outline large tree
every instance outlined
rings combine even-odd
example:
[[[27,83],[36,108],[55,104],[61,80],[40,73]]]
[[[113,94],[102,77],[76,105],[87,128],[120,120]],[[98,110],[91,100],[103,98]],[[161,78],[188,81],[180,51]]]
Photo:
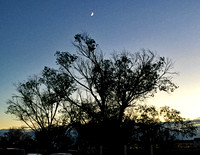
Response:
[[[105,57],[95,40],[91,38],[86,34],[76,34],[74,44],[77,54],[71,54],[68,52],[64,52],[56,51],[57,63],[62,71],[70,76],[75,82],[77,87],[76,96],[75,95],[68,98],[69,102],[64,105],[67,107],[75,106],[78,111],[74,116],[77,114],[81,114],[81,118],[82,122],[92,124],[97,123],[94,125],[89,126],[91,133],[95,134],[100,136],[95,136],[95,141],[104,145],[114,144],[115,146],[127,143],[127,140],[125,135],[124,118],[127,108],[135,105],[142,100],[144,100],[149,97],[153,97],[158,91],[173,92],[177,87],[172,81],[172,76],[177,73],[172,72],[173,64],[171,60],[167,58],[158,56],[153,52],[149,50],[142,50],[135,53],[131,53],[126,51],[118,52],[115,51],[110,57]],[[72,109],[70,108],[66,108],[69,113]]]
[[[134,105],[138,101],[154,95],[158,91],[166,91],[170,92],[174,91],[177,87],[172,81],[172,62],[166,58],[157,56],[157,55],[150,51],[143,50],[134,54],[129,53],[125,51],[119,54],[115,53],[109,58],[105,58],[103,53],[96,42],[86,34],[76,34],[74,43],[73,43],[77,50],[77,54],[72,55],[68,52],[56,52],[57,61],[64,73],[68,73],[76,83],[79,89],[79,97],[75,100],[71,98],[71,104],[75,105],[85,112],[91,120],[95,120],[99,122],[105,122],[113,119],[117,120],[119,127],[121,124],[127,107]]]

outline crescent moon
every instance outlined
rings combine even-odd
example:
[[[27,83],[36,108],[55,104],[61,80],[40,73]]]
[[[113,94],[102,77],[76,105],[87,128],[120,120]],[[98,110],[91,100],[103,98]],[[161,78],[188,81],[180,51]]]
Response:
[[[94,16],[94,12],[91,12],[91,17]]]

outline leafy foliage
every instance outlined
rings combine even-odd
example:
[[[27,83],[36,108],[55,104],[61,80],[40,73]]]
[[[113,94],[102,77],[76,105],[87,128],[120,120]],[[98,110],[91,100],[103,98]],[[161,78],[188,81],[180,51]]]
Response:
[[[16,116],[20,120],[26,123],[27,126],[34,130],[46,128],[59,123],[58,116],[57,118],[59,108],[62,102],[67,100],[67,97],[71,95],[71,93],[75,90],[74,86],[73,81],[67,74],[62,74],[55,70],[45,67],[42,73],[42,76],[40,77],[35,76],[31,78],[26,82],[22,83],[18,83],[17,88],[19,95],[14,95],[12,99],[8,101],[8,107],[7,112]]]
[[[57,62],[63,72],[69,74],[81,91],[79,91],[80,96],[79,99],[71,100],[71,103],[83,110],[90,118],[99,121],[105,121],[114,118],[118,120],[119,124],[122,122],[125,109],[139,101],[154,95],[158,91],[162,91],[171,92],[178,87],[171,81],[171,75],[175,74],[169,71],[172,67],[172,63],[170,60],[163,57],[157,57],[153,52],[144,50],[133,54],[126,52],[119,54],[115,54],[109,59],[105,59],[101,50],[96,42],[86,34],[76,34],[74,45],[77,49],[77,55],[72,55],[68,52],[56,52]]]
[[[132,118],[133,123],[134,121],[135,135],[136,139],[140,140],[146,144],[161,144],[164,142],[169,142],[182,138],[187,137],[185,138],[191,137],[196,135],[197,128],[196,128],[192,122],[188,121],[187,121],[182,117],[180,116],[180,112],[174,109],[172,109],[167,106],[162,107],[158,109],[154,106],[140,105],[134,110],[130,110],[130,111],[126,113],[129,115],[127,119]]]

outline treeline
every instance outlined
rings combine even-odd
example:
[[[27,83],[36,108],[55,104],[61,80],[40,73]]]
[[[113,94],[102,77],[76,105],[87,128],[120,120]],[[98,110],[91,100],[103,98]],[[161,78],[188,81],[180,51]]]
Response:
[[[92,148],[99,146],[114,146],[113,151],[120,153],[116,150],[121,146],[139,141],[146,147],[153,146],[158,143],[169,142],[176,139],[178,135],[187,136],[193,136],[197,130],[192,123],[184,120],[177,110],[166,107],[157,108],[153,106],[141,104],[140,102],[154,96],[158,91],[172,92],[178,87],[173,83],[172,78],[176,73],[172,71],[173,64],[171,60],[167,58],[158,56],[153,52],[144,50],[135,53],[131,53],[124,51],[120,53],[114,52],[109,58],[105,57],[96,41],[84,33],[75,35],[73,44],[76,49],[76,55],[69,52],[56,51],[56,63],[60,68],[56,69],[45,67],[41,74],[30,77],[27,81],[16,84],[17,94],[12,96],[8,103],[7,113],[14,115],[35,133],[35,140],[38,146],[47,152],[65,149],[69,146],[72,146],[72,142],[66,132],[69,126],[78,132],[78,138],[76,144],[74,143],[82,153],[92,152]]]

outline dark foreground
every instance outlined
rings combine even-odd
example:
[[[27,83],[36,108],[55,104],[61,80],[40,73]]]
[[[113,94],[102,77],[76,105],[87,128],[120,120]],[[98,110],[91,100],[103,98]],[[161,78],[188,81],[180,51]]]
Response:
[[[154,149],[152,153],[150,150],[144,149],[127,149],[126,151],[122,149],[116,148],[108,149],[107,147],[105,150],[105,148],[102,150],[97,150],[82,152],[84,151],[76,152],[71,152],[68,154],[73,155],[199,155],[200,153],[200,148],[189,148],[171,149]],[[23,149],[14,148],[10,148],[8,149],[0,149],[0,155],[28,155],[30,154]],[[42,153],[39,155],[49,155],[52,153],[48,154],[42,154]],[[67,152],[66,154],[68,155]],[[31,155],[33,155],[32,153]],[[35,153],[34,155],[36,155]],[[59,155],[61,155],[60,153]],[[64,155],[63,153],[62,155]]]

